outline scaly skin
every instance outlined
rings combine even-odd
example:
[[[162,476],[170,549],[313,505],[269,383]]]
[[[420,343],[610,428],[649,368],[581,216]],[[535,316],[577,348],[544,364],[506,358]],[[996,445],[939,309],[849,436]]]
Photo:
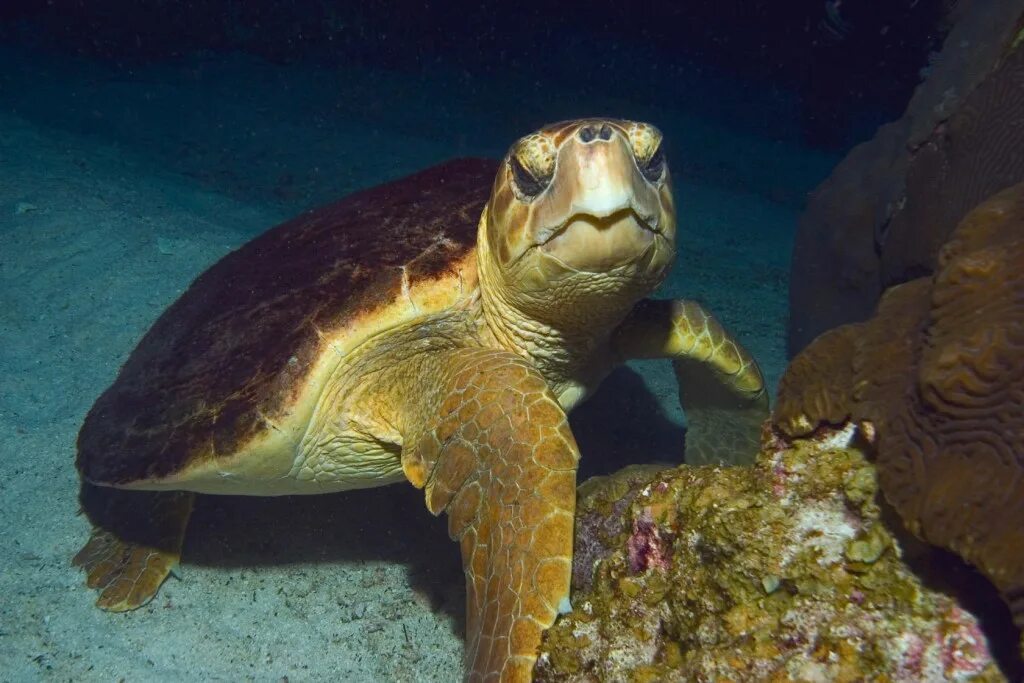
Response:
[[[448,511],[450,536],[460,544],[467,584],[467,635],[465,676],[467,681],[529,681],[542,631],[552,625],[560,607],[568,604],[571,570],[575,500],[575,475],[579,454],[565,415],[542,376],[521,356],[500,350],[472,349],[436,353],[418,367],[430,379],[420,384],[427,392],[408,404],[406,417],[416,438],[403,449],[403,466],[412,484],[425,489],[427,506],[434,515]]]

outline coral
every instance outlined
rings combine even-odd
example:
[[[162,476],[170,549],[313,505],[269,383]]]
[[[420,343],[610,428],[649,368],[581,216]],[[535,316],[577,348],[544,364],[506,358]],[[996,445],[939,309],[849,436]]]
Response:
[[[815,191],[801,220],[794,246],[790,284],[789,352],[793,356],[827,328],[868,318],[886,288],[935,271],[938,250],[964,215],[987,196],[1013,183],[1024,181],[1024,157],[1017,152],[1024,144],[1024,126],[1018,124],[1024,114],[1024,53],[1018,38],[1024,18],[1023,0],[979,0],[959,5],[954,24],[928,78],[918,87],[900,120],[882,126],[873,139],[854,148]]]
[[[902,562],[900,546],[880,520],[874,468],[851,442],[856,428],[848,425],[789,442],[769,436],[754,467],[682,467],[662,470],[634,469],[588,482],[579,490],[574,578],[574,609],[546,632],[534,676],[536,681],[708,681],[1001,680],[975,618],[948,597],[923,586]]]
[[[808,434],[819,425],[849,419],[870,424],[877,433],[877,461],[882,490],[911,530],[929,542],[952,550],[977,567],[996,585],[1009,603],[1018,625],[1024,625],[1024,182],[1001,192],[975,208],[960,224],[939,253],[937,274],[889,290],[872,320],[842,327],[822,336],[795,359],[781,384],[773,422],[789,436]]]
[[[773,418],[788,434],[805,434],[811,432],[818,423],[835,424],[844,423],[850,416],[850,395],[849,388],[853,386],[853,372],[852,361],[859,327],[856,323],[839,327],[824,333],[790,363],[779,384]]]

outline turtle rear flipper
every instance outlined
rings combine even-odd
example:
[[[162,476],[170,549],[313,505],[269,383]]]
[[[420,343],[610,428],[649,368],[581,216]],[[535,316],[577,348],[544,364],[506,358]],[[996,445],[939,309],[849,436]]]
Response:
[[[403,451],[403,468],[414,486],[425,488],[427,507],[435,515],[448,512],[450,536],[460,543],[467,586],[466,681],[498,680],[524,683],[530,681],[542,633],[568,605],[572,561],[576,470],[579,454],[564,412],[539,373],[518,355],[502,351],[479,349],[438,354],[428,392],[416,405],[421,431]]]
[[[94,526],[90,539],[71,561],[87,573],[87,586],[101,590],[96,606],[109,611],[129,611],[144,605],[152,599],[165,579],[179,562],[186,526],[192,510],[194,494],[180,491],[163,492],[131,491],[97,486],[83,481],[80,493],[80,504]]]

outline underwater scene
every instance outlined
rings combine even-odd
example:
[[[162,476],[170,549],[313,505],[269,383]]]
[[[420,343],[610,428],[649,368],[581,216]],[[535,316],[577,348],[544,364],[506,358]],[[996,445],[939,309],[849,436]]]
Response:
[[[1024,668],[1024,0],[682,0],[641,4],[176,0],[0,1],[0,620],[0,681],[704,682],[1021,681]]]

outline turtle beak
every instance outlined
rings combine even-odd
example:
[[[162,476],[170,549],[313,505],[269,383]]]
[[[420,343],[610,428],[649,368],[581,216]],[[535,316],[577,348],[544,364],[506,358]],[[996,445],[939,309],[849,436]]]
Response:
[[[564,144],[559,154],[556,174],[536,216],[540,229],[536,234],[536,240],[542,251],[575,271],[601,272],[636,261],[650,248],[659,232],[660,203],[657,191],[640,173],[627,140],[607,125],[595,132],[584,126]]]

